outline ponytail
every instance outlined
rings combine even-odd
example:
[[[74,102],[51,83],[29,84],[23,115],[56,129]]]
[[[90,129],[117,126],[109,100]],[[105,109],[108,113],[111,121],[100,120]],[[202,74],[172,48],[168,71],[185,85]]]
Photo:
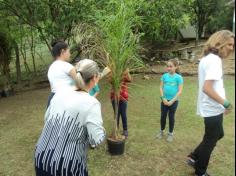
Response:
[[[62,40],[58,40],[51,43],[52,48],[51,53],[54,59],[55,59],[61,55],[62,50],[64,50],[68,49],[68,44],[66,43]]]
[[[77,85],[79,89],[84,90],[85,88],[85,83],[82,76],[82,72],[81,71],[77,71]]]
[[[82,59],[84,60],[80,60],[76,65],[77,75],[77,85],[79,89],[84,90],[85,90],[85,88],[94,77],[99,75],[99,69],[97,63],[92,60],[88,59]]]

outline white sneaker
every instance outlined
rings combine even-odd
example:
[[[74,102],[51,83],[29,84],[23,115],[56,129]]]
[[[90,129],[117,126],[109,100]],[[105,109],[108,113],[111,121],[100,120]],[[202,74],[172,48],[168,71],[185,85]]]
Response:
[[[156,138],[158,139],[162,139],[162,138],[164,135],[165,134],[161,131],[157,134]]]
[[[172,142],[173,140],[173,134],[168,134],[167,140],[168,142]]]

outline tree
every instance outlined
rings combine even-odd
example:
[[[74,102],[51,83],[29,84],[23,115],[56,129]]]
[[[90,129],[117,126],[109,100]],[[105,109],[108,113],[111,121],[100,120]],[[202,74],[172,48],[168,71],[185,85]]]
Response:
[[[3,78],[3,90],[6,94],[9,90],[10,92],[12,89],[10,78],[10,67],[9,67],[11,59],[12,46],[11,45],[11,40],[9,36],[4,30],[0,30],[0,72]]]
[[[142,18],[141,25],[137,27],[141,30],[139,31],[145,33],[145,36],[149,38],[149,39],[162,41],[175,38],[177,33],[180,28],[185,26],[188,22],[187,9],[185,8],[186,4],[188,4],[190,0],[168,0],[170,1],[163,0],[159,0],[157,1],[153,0],[149,1],[145,0],[138,0],[137,6],[139,6],[138,11],[137,10],[138,15],[143,17]]]
[[[196,40],[197,40],[202,37],[202,36],[204,29],[204,28],[208,22],[209,22],[213,15],[219,13],[222,4],[222,0],[193,0],[191,5],[190,6],[190,11],[191,9],[193,14],[192,18],[192,22],[194,23],[196,30]]]
[[[110,2],[110,8],[114,10],[108,12],[111,13],[101,13],[97,20],[97,24],[101,30],[103,38],[103,44],[104,50],[106,54],[106,59],[105,63],[111,70],[111,86],[114,91],[115,95],[115,103],[113,123],[112,133],[110,137],[114,140],[119,140],[119,137],[117,127],[117,116],[118,112],[119,96],[123,74],[128,68],[132,70],[138,68],[142,65],[142,61],[140,59],[137,55],[138,44],[140,36],[140,33],[135,33],[133,30],[136,23],[139,18],[136,14],[136,9],[135,9],[132,1],[125,0],[120,2],[114,1]]]
[[[234,8],[232,5],[228,5],[225,0],[219,0],[221,4],[220,6],[221,8],[215,15],[211,16],[210,20],[206,25],[206,31],[208,34],[212,34],[218,30],[225,29],[232,30],[233,26],[232,21],[233,20]]]
[[[20,23],[26,24],[30,26],[35,29],[39,33],[40,37],[45,43],[50,51],[51,47],[50,44],[52,40],[59,39],[67,40],[69,41],[72,34],[73,29],[79,21],[83,20],[89,16],[90,10],[94,6],[90,5],[95,2],[95,0],[91,1],[82,1],[78,0],[74,1],[54,0],[36,0],[32,1],[26,0],[17,0],[19,1],[11,0],[0,0],[0,6],[9,13],[9,15],[15,16]]]

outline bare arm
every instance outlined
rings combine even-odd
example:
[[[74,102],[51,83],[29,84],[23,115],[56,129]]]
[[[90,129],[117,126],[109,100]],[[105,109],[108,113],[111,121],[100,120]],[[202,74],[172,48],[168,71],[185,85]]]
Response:
[[[78,86],[78,80],[76,70],[75,68],[74,68],[70,70],[69,74],[75,82],[77,88]]]
[[[168,104],[168,101],[164,98],[162,97],[164,96],[163,89],[163,81],[161,81],[160,84],[160,93],[161,99],[165,106],[166,105]]]
[[[69,74],[72,78],[72,79],[76,81],[77,79],[76,69],[74,68],[72,68],[69,73]]]
[[[161,81],[160,84],[160,96],[162,97],[164,95],[163,90],[163,81]]]
[[[225,107],[225,102],[227,101],[229,103],[226,99],[224,99],[219,95],[217,93],[213,88],[213,80],[207,80],[204,82],[203,91],[203,92],[209,96],[211,98],[217,102],[222,105],[226,108],[225,113],[226,114],[230,113],[232,109],[233,108],[231,104],[228,105],[228,107]]]
[[[215,81],[211,80],[206,80],[204,83],[203,88],[203,92],[211,98],[220,104],[224,105],[222,104],[224,104],[224,99],[217,94],[217,93],[213,88],[213,82]]]
[[[129,82],[133,81],[132,80],[132,78],[129,72],[130,71],[127,71],[125,72],[123,77],[124,81]]]
[[[99,93],[99,92],[97,92],[92,96],[97,97]]]
[[[182,84],[180,85],[179,85],[177,94],[176,95],[169,103],[169,106],[173,104],[178,98],[182,93],[183,88],[183,84]]]

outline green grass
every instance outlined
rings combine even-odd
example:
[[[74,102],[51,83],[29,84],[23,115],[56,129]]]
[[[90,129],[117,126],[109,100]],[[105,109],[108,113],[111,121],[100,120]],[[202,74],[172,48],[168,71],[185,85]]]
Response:
[[[141,79],[141,75],[134,78],[134,83],[130,85],[130,97],[128,105],[128,119],[129,137],[126,143],[125,155],[121,156],[110,156],[107,152],[107,147],[105,143],[95,150],[89,151],[88,160],[88,165],[90,176],[186,176],[190,175],[194,171],[184,163],[187,154],[198,145],[202,138],[204,125],[203,120],[196,115],[197,77],[185,77],[185,81],[183,93],[180,99],[180,103],[176,114],[175,135],[173,143],[168,143],[164,140],[156,140],[155,137],[160,127],[160,112],[159,81],[160,75],[151,75],[151,79],[147,80]],[[49,88],[30,91],[5,99],[0,99],[0,105],[1,109],[0,118],[0,176],[27,176],[34,175],[33,164],[33,155],[34,147],[43,126],[43,119]],[[234,112],[224,118],[224,125],[225,135],[223,139],[219,141],[212,155],[209,165],[209,173],[218,176],[231,176],[235,175],[235,160],[234,156],[235,152],[235,119]],[[102,91],[99,96],[102,106],[104,125],[109,135],[112,122],[112,109],[109,98],[109,85],[103,80],[100,84]],[[235,84],[234,77],[225,77],[225,85],[228,98],[231,102],[235,102]]]

